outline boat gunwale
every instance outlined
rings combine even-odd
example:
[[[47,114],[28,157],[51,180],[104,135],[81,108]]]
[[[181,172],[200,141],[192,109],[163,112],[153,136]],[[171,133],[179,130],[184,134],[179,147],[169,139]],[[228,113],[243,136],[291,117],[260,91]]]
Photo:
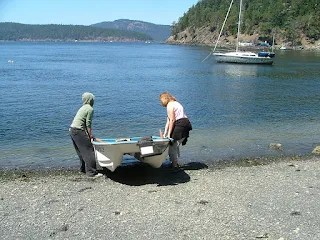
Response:
[[[131,138],[120,138],[123,139],[130,139],[129,141],[127,140],[120,141],[115,140],[118,138],[100,138],[101,142],[95,141],[91,142],[95,145],[111,145],[128,144],[133,144],[131,143],[137,144],[139,140],[140,139],[144,137],[133,137]],[[153,142],[158,143],[160,143],[165,142],[163,143],[169,142],[173,140],[172,138],[161,138],[157,136],[152,136],[152,138]]]

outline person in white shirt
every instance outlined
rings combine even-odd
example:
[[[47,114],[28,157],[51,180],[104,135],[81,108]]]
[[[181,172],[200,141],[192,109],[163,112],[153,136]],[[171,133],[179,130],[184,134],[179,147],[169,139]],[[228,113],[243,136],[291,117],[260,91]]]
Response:
[[[173,168],[178,168],[178,157],[180,157],[180,153],[179,148],[180,144],[185,145],[189,136],[189,131],[192,130],[192,126],[186,114],[182,105],[178,102],[174,96],[167,92],[160,93],[160,101],[163,107],[167,107],[167,119],[163,135],[164,138],[169,137],[173,139],[173,140],[169,148],[169,159],[172,163]]]

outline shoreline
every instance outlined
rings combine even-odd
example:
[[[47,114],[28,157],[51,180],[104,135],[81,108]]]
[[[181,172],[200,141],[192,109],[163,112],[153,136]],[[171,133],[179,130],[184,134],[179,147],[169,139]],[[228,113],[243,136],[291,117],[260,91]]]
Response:
[[[244,157],[232,159],[217,159],[209,162],[205,161],[190,161],[186,163],[182,162],[180,164],[182,169],[209,169],[210,171],[214,171],[232,167],[250,167],[267,165],[277,163],[297,162],[302,161],[308,161],[312,159],[318,159],[318,156],[314,154],[310,154],[308,155],[300,155],[282,156],[284,155],[272,156]],[[34,178],[50,176],[58,176],[79,175],[78,166],[62,167],[47,167],[49,168],[31,166],[33,167],[27,168],[26,167],[20,168],[19,167],[13,168],[0,168],[0,181],[7,181],[14,180],[21,177],[28,177]],[[121,169],[135,168],[139,169],[142,168],[146,168],[152,171],[159,171],[168,169],[170,164],[168,160],[165,161],[160,168],[154,168],[137,160],[136,162],[124,163],[117,168],[115,172],[102,169],[97,163],[98,171],[106,175],[111,174],[116,174],[121,171]],[[319,158],[320,161],[320,155]]]
[[[320,46],[315,44],[314,45],[310,45],[292,46],[286,47],[286,49],[281,49],[282,45],[274,45],[273,47],[273,51],[306,51],[315,52],[320,51]],[[207,44],[205,43],[184,43],[166,42],[165,44],[171,45],[192,46],[205,47],[212,48],[216,47],[214,43]],[[241,47],[242,51],[268,51],[272,49],[272,46],[267,47],[259,46],[254,46],[250,47]],[[217,50],[222,50],[220,49],[227,50],[234,50],[233,46],[229,44],[219,44],[221,45],[217,46]]]
[[[202,163],[184,165],[181,172],[173,172],[168,168],[153,169],[142,165],[131,167],[120,167],[118,172],[113,173],[104,178],[88,178],[75,172],[60,172],[28,176],[16,175],[12,180],[1,177],[0,206],[0,239],[149,239],[215,239],[228,240],[250,239],[299,240],[303,239],[316,240],[320,238],[320,186],[320,157],[311,157],[304,159],[282,159],[287,161],[273,162],[265,165],[233,166],[222,168],[205,167]]]
[[[0,40],[0,43],[38,43],[36,42],[43,43],[107,43],[111,41],[91,40],[76,40],[78,41],[72,40]],[[286,50],[281,50],[282,45],[275,45],[273,50],[280,51],[308,51],[315,52],[320,51],[320,46],[316,44],[312,45],[290,46],[285,49]],[[164,44],[168,45],[189,46],[205,47],[212,48],[215,46],[215,43],[205,43],[197,42],[199,43],[191,42],[182,42],[166,41],[162,42],[150,41],[150,43]],[[267,47],[259,46],[254,46],[252,47],[243,47],[243,51],[253,51],[255,50],[264,51],[267,49],[271,49],[272,46]],[[114,40],[110,42],[117,43],[145,43],[145,40],[128,41],[122,40],[124,41],[118,41]],[[220,44],[216,49],[228,49],[233,50],[233,46],[226,44]]]

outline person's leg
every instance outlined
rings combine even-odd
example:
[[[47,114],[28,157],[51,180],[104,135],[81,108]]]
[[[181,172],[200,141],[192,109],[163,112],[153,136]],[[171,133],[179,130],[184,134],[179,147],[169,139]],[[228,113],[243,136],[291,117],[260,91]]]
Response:
[[[71,133],[70,132],[71,139],[74,147],[79,158],[80,162],[80,172],[84,173],[86,172],[85,169],[85,163],[76,144],[72,137]]]
[[[184,139],[185,138],[178,140],[174,140],[172,143],[172,145],[169,145],[169,159],[172,163],[173,168],[174,167],[178,167],[178,159],[180,156],[180,151],[179,147],[183,141]]]
[[[171,144],[169,146],[169,159],[172,163],[173,168],[178,166],[178,144],[177,140],[173,140]]]
[[[96,175],[97,174],[95,156],[93,147],[88,136],[85,131],[77,130],[72,130],[71,128],[71,132],[72,138],[76,145],[80,155],[85,163],[85,171],[87,175],[92,176]]]

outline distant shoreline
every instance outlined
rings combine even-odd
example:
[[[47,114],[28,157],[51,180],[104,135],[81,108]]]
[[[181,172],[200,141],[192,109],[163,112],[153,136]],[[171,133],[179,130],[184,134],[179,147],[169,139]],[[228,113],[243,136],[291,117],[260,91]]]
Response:
[[[49,42],[47,43],[56,42],[79,42],[84,43],[89,42],[87,43],[96,42],[102,43],[107,42],[107,43],[110,42],[141,42],[143,43],[147,41],[143,40],[134,40],[130,39],[124,40],[112,40],[108,41],[104,40],[47,40],[40,39],[36,40],[0,40],[0,42]],[[149,40],[148,42],[150,42]]]
[[[57,42],[61,43],[65,42],[66,43],[73,43],[71,42],[80,43],[113,43],[111,42],[118,43],[154,43],[171,45],[192,46],[196,46],[213,48],[215,45],[214,43],[210,44],[196,43],[187,43],[167,41],[167,42],[146,41],[142,40],[134,40],[130,39],[120,40],[112,40],[108,41],[104,40],[58,40],[51,39],[53,40],[43,39],[37,39],[35,40],[0,40],[0,42],[34,42],[53,43]],[[320,51],[320,46],[314,45],[302,46],[286,47],[286,49],[279,49],[283,46],[281,45],[276,45],[272,48],[275,50],[288,51]],[[269,47],[254,46],[252,47],[242,47],[243,51],[267,51],[271,50],[271,46]],[[217,48],[233,49],[233,47],[228,44],[220,44]]]

